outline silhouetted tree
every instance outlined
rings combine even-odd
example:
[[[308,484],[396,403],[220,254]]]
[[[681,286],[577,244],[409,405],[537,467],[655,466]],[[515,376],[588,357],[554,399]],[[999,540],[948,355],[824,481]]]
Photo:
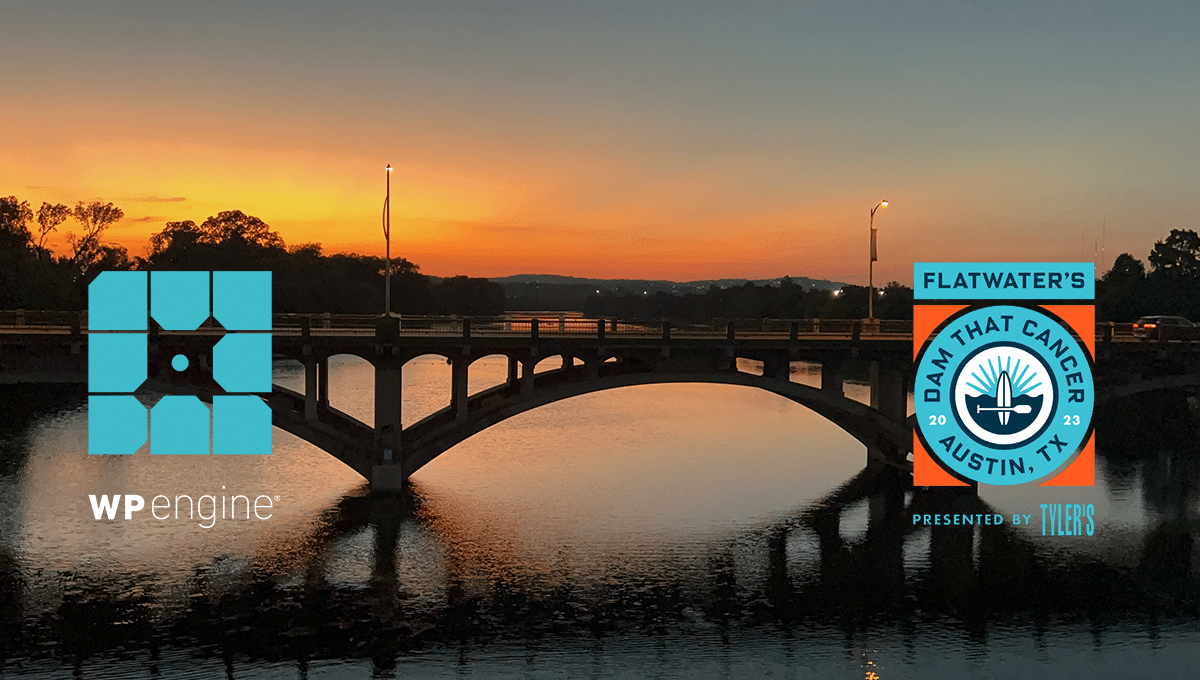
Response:
[[[107,228],[124,217],[123,211],[111,203],[103,203],[96,201],[90,203],[78,202],[71,214],[83,228],[83,233],[77,236],[73,233],[68,233],[68,241],[73,251],[70,262],[83,273],[92,267],[105,255],[101,248],[101,236]]]
[[[163,230],[150,236],[151,258],[164,256],[167,251],[173,247],[180,250],[186,250],[201,242],[204,235],[194,221],[188,220],[179,222],[167,222]]]
[[[1163,241],[1156,242],[1148,258],[1155,273],[1172,273],[1178,275],[1194,277],[1200,274],[1200,236],[1195,231],[1172,229],[1167,238]]]
[[[151,252],[144,264],[146,269],[204,270],[268,270],[273,272],[274,308],[279,313],[321,312],[377,314],[384,311],[384,258],[344,254],[324,255],[320,243],[307,243],[288,248],[283,239],[262,220],[239,211],[224,211],[198,224],[192,221],[171,222],[150,238]],[[504,311],[503,288],[486,280],[457,277],[435,287],[410,261],[398,256],[392,260],[391,293],[393,311],[406,314],[498,314]]]
[[[433,307],[443,313],[466,315],[494,315],[503,313],[505,306],[505,295],[502,287],[485,279],[458,276],[441,280],[432,290],[432,299]]]
[[[55,261],[43,250],[37,250],[28,226],[34,215],[27,202],[11,197],[0,198],[0,309],[55,309],[80,308],[82,290],[77,280],[78,272],[62,261]]]
[[[1128,253],[1123,253],[1116,258],[1112,267],[1097,283],[1096,297],[1097,315],[1098,320],[1120,322],[1130,322],[1141,316],[1147,302],[1147,291],[1145,267],[1141,262]]]
[[[243,245],[266,249],[285,249],[284,240],[262,220],[239,211],[222,211],[204,221],[199,228],[207,242],[231,245]]]
[[[29,254],[30,233],[26,224],[33,217],[27,202],[19,200],[13,196],[0,198],[0,308],[14,308],[22,301],[20,289],[27,274]]]
[[[874,310],[876,318],[883,319],[907,319],[912,318],[912,308],[914,301],[914,293],[913,289],[896,281],[891,281],[883,288],[876,301]]]
[[[50,259],[51,255],[45,245],[46,240],[50,233],[56,231],[58,226],[64,222],[72,213],[71,209],[62,204],[49,204],[44,201],[37,213],[36,219],[39,226],[38,236],[34,248],[38,259]]]
[[[27,201],[19,200],[13,196],[0,198],[0,248],[13,251],[27,247],[31,239],[31,235],[27,225],[33,216]]]

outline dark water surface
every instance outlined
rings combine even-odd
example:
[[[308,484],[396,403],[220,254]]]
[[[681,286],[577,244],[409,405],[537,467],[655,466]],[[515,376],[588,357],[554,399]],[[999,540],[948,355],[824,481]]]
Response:
[[[404,497],[371,497],[360,477],[320,450],[277,430],[273,456],[242,459],[140,455],[104,458],[86,456],[86,409],[77,391],[2,387],[0,423],[0,677],[326,678],[406,677],[567,678],[732,678],[1160,677],[1189,671],[1200,654],[1196,531],[1200,472],[1192,416],[1180,396],[1158,395],[1101,412],[1097,488],[984,489],[980,496],[916,492],[886,475],[867,473],[862,445],[808,410],[771,394],[729,386],[673,385],[621,389],[549,405],[489,429],[421,469]],[[239,519],[153,518],[148,503],[156,495],[271,498],[270,520]],[[448,403],[450,367],[428,356],[405,367],[406,425]],[[369,365],[348,358],[331,369],[332,405],[369,422],[373,379]],[[1095,536],[1042,536],[1042,503],[1094,505]],[[148,507],[131,520],[94,520],[87,495],[126,493],[145,496]],[[912,512],[1003,514],[1000,527],[913,527]],[[472,392],[505,379],[505,361],[488,357],[471,366]],[[299,389],[300,368],[280,363],[275,382]],[[792,379],[816,383],[820,375],[800,367]],[[849,383],[847,394],[866,401],[869,390]],[[1011,526],[1012,514],[1032,515],[1030,526]]]

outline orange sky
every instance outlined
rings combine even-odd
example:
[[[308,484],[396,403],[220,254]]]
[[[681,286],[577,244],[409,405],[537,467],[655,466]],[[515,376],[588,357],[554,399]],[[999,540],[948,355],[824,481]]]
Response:
[[[0,191],[32,202],[113,201],[127,216],[108,235],[138,254],[163,223],[237,209],[263,218],[291,244],[319,240],[329,252],[382,253],[383,165],[393,164],[393,249],[434,275],[548,273],[580,276],[685,279],[803,275],[865,284],[868,210],[882,197],[892,204],[875,219],[881,235],[875,281],[910,280],[913,260],[1090,260],[1102,240],[1101,270],[1122,250],[1143,256],[1171,227],[1200,228],[1193,200],[1200,136],[1193,120],[1200,93],[1195,44],[1179,27],[1178,5],[1130,13],[1121,4],[1098,4],[1088,17],[1030,5],[1025,15],[994,17],[989,7],[923,8],[888,18],[890,29],[863,43],[858,9],[710,8],[682,14],[666,5],[397,6],[364,2],[353,9],[198,8],[191,4],[118,2],[107,8],[18,2],[0,29],[0,60],[11,66],[0,76]]]

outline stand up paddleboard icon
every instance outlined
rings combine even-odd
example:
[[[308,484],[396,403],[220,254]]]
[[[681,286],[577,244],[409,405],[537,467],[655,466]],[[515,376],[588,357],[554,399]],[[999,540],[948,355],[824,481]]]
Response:
[[[1010,417],[1010,412],[1022,415],[1030,414],[1033,410],[1031,405],[1027,404],[1013,405],[1011,380],[1007,371],[1003,371],[998,382],[995,407],[986,407],[979,404],[976,408],[977,413],[988,412],[997,412],[1000,425],[1007,425]]]
[[[1049,379],[1050,372],[1037,357],[1020,347],[1011,345],[1000,345],[983,349],[965,361],[955,381],[954,412],[962,427],[980,443],[999,448],[1018,446],[1037,434],[1047,422],[1054,406],[1053,381]]]

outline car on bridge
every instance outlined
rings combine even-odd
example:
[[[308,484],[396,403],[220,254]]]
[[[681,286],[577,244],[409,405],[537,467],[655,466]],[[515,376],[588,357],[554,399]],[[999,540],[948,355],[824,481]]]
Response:
[[[1200,339],[1200,329],[1187,319],[1181,316],[1154,315],[1140,317],[1133,325],[1133,333],[1135,337],[1146,340],[1152,339],[1165,340],[1189,340]]]

